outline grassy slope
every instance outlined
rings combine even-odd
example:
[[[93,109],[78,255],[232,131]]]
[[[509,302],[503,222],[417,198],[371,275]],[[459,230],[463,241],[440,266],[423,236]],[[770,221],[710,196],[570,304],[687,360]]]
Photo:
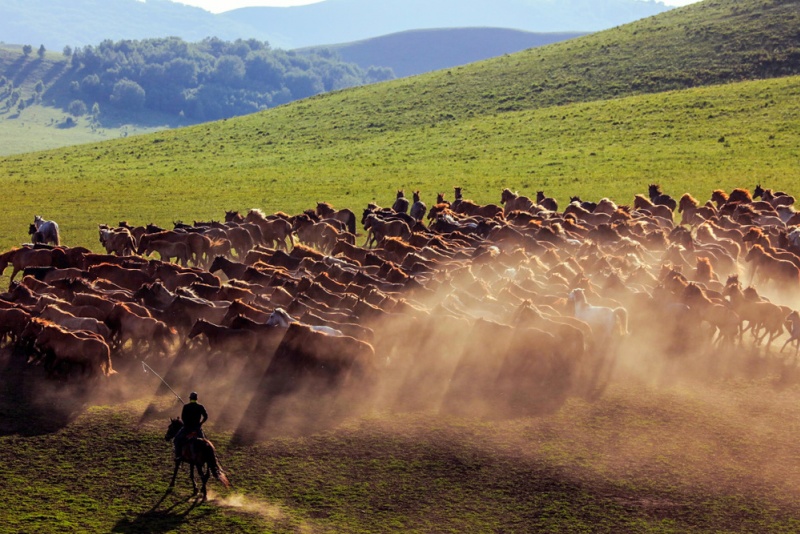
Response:
[[[0,183],[13,204],[0,214],[0,249],[25,241],[28,224],[36,212],[58,221],[67,244],[95,247],[97,224],[127,219],[134,223],[155,222],[166,226],[177,220],[221,219],[225,210],[257,207],[296,213],[322,200],[359,211],[370,201],[389,204],[396,186],[423,190],[423,199],[431,204],[436,191],[451,193],[452,185],[464,185],[466,194],[480,202],[498,202],[501,189],[507,186],[530,194],[542,188],[563,203],[574,193],[593,200],[607,195],[626,203],[656,180],[674,197],[688,191],[705,200],[716,187],[754,186],[758,183],[796,193],[800,153],[800,78],[793,77],[513,113],[381,132],[374,128],[339,128],[348,116],[318,118],[319,102],[311,101],[244,118],[104,143],[0,159]],[[352,91],[326,97],[331,110],[343,110],[353,98]]]

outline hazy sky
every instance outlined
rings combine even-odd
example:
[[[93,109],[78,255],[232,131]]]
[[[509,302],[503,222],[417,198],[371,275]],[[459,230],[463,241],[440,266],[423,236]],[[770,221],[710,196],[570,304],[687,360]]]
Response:
[[[200,7],[214,13],[217,13],[243,7],[258,6],[285,6],[302,5],[315,3],[322,0],[174,0],[184,4]],[[665,4],[673,6],[681,6],[697,2],[698,0],[660,0]]]

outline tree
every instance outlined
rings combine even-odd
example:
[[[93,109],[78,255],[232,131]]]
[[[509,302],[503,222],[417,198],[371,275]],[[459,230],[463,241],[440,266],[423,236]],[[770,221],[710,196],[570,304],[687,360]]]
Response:
[[[41,44],[37,52],[38,57],[41,59],[43,59],[45,55],[46,51],[46,50],[43,44]]]
[[[244,78],[246,72],[245,63],[240,57],[231,55],[224,55],[219,58],[216,63],[213,75],[213,79],[222,84],[234,86],[239,86]]]
[[[73,100],[68,106],[67,110],[72,116],[79,117],[85,115],[87,112],[87,107],[85,103],[81,100]]]
[[[69,57],[72,56],[73,51],[71,47],[68,45],[67,45],[63,48],[63,52],[62,52],[65,57]]]
[[[32,50],[33,50],[31,45],[24,45],[22,48],[23,53],[25,57],[29,56],[32,52]]]
[[[132,111],[137,111],[143,109],[146,99],[146,94],[144,89],[137,83],[131,80],[125,78],[115,83],[110,97],[110,101],[117,106],[126,108]]]
[[[43,95],[44,87],[43,81],[39,80],[36,84],[34,90],[35,91],[34,100],[35,103],[40,103]]]

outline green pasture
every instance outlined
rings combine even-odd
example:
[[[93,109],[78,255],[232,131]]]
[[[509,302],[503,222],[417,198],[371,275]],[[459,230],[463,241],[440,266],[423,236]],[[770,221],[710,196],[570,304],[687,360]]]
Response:
[[[359,212],[371,201],[390,206],[396,189],[421,190],[424,201],[432,204],[438,191],[452,198],[452,186],[461,185],[469,198],[482,203],[497,203],[505,186],[531,196],[541,189],[564,205],[572,194],[593,201],[605,196],[630,204],[635,193],[646,193],[648,183],[659,182],[666,193],[677,197],[686,191],[705,201],[715,188],[754,187],[757,183],[796,194],[800,169],[800,77],[788,77],[500,114],[386,130],[369,125],[341,127],[349,118],[331,111],[344,108],[353,91],[340,92],[316,99],[241,118],[134,137],[0,159],[0,178],[6,209],[0,213],[0,249],[26,242],[28,225],[36,213],[59,222],[65,244],[97,247],[97,224],[127,220],[133,224],[154,223],[169,226],[175,221],[222,220],[225,210],[259,209],[295,213],[324,201]]]
[[[212,479],[209,503],[193,500],[184,470],[173,493],[165,493],[171,473],[171,446],[162,440],[168,416],[178,411],[173,399],[158,400],[159,416],[141,419],[147,399],[109,407],[92,407],[60,427],[37,431],[37,419],[25,411],[6,412],[0,443],[0,490],[4,503],[0,510],[0,530],[7,532],[114,532],[123,533],[168,532],[538,532],[577,533],[796,532],[800,527],[796,462],[798,387],[775,389],[767,383],[676,384],[662,389],[642,386],[634,379],[625,386],[616,386],[592,404],[574,398],[554,414],[504,421],[481,421],[418,413],[402,414],[377,413],[301,437],[274,438],[252,446],[232,445],[229,432],[212,428],[208,431],[234,487],[228,491]],[[205,399],[210,409],[215,399]],[[143,384],[140,393],[151,391]]]

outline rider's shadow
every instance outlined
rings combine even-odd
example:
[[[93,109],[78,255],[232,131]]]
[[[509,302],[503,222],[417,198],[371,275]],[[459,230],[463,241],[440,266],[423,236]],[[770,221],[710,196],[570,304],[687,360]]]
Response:
[[[124,518],[117,522],[111,532],[116,533],[130,534],[143,533],[158,533],[171,532],[182,526],[189,526],[193,524],[202,522],[204,518],[212,513],[211,509],[207,507],[196,509],[203,501],[197,496],[182,498],[176,495],[169,489],[152,508],[132,519]],[[172,496],[171,503],[165,508],[161,508],[169,496]]]

